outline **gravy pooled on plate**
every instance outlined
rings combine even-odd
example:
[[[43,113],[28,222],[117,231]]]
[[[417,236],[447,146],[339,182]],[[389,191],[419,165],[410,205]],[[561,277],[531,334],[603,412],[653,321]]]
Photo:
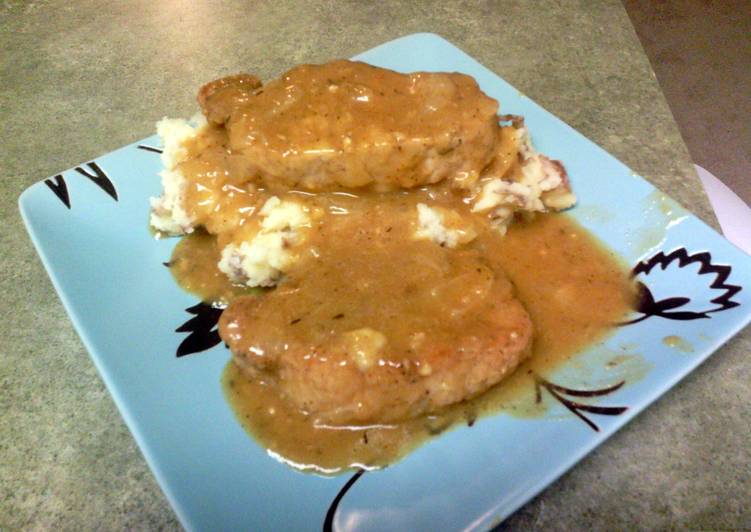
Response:
[[[299,468],[331,473],[349,467],[376,467],[388,464],[425,437],[479,409],[480,397],[522,365],[553,364],[604,333],[627,309],[632,296],[628,277],[619,264],[567,218],[550,214],[575,203],[563,165],[535,151],[521,117],[497,116],[498,103],[482,93],[473,78],[459,74],[431,73],[400,74],[360,63],[339,61],[297,67],[265,86],[249,74],[220,79],[201,88],[198,99],[205,117],[194,122],[164,119],[157,127],[165,142],[162,197],[152,200],[152,226],[161,233],[190,235],[176,248],[171,267],[181,285],[223,308],[219,331],[234,355],[225,377],[228,398],[246,427],[278,457]]]

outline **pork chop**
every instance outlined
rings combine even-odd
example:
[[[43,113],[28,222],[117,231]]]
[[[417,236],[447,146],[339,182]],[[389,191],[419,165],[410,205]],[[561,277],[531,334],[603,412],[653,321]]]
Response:
[[[300,261],[279,287],[260,296],[241,297],[233,301],[220,318],[220,334],[233,353],[235,363],[252,378],[273,381],[291,404],[308,414],[319,424],[352,425],[393,422],[409,418],[476,396],[509,375],[530,352],[532,324],[504,272],[486,262],[480,249],[452,249],[409,237],[413,228],[404,222],[410,209],[380,204],[368,211],[334,218],[315,228],[311,247],[319,256]]]
[[[493,158],[498,126],[498,102],[483,93],[473,78],[459,73],[419,73],[403,74],[357,62],[339,60],[320,65],[297,66],[262,88],[254,76],[242,75],[217,80],[203,87],[199,93],[199,102],[208,121],[225,125],[229,133],[229,144],[234,153],[244,153],[257,167],[258,175],[267,182],[292,188],[323,190],[340,187],[362,187],[370,185],[379,190],[415,187],[448,179],[465,189],[473,184]]]

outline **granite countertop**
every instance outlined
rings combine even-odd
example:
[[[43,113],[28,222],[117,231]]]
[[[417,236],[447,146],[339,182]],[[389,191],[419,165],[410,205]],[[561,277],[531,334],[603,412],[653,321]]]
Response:
[[[120,3],[10,0],[0,6],[2,162],[0,180],[3,318],[0,322],[0,411],[0,529],[178,529],[179,525],[112,402],[59,301],[23,227],[16,204],[19,194],[33,182],[151,134],[156,120],[164,116],[187,116],[195,112],[194,91],[202,82],[236,71],[251,70],[266,80],[295,64],[351,56],[388,40],[411,33],[429,31],[441,34],[653,182],[711,225],[717,226],[679,133],[625,11],[617,0],[544,0],[534,3],[515,1],[483,2],[362,2],[350,1],[166,2],[136,1]],[[750,329],[746,329],[688,378],[507,521],[508,528],[751,528],[751,420]]]

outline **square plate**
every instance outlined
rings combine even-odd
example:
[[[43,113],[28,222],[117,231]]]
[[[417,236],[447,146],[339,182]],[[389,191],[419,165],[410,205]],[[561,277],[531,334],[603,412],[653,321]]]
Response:
[[[197,300],[177,287],[163,262],[169,259],[176,239],[154,240],[147,228],[149,197],[160,194],[158,138],[150,137],[29,187],[18,200],[26,226],[58,293],[120,411],[181,522],[187,529],[308,529],[333,528],[350,530],[481,529],[492,526],[521,506],[681,379],[751,320],[751,259],[596,145],[527,98],[453,45],[432,34],[415,34],[387,43],[356,57],[369,63],[401,71],[460,71],[475,77],[485,92],[501,101],[503,112],[524,115],[538,150],[565,162],[580,202],[569,214],[624,258],[649,290],[631,324],[619,328],[603,345],[595,346],[555,373],[543,394],[553,408],[544,418],[522,419],[503,414],[482,419],[471,428],[463,426],[435,438],[392,467],[381,471],[327,478],[301,474],[272,459],[243,431],[224,399],[219,380],[229,354],[221,344],[196,355],[176,358],[176,348],[187,336],[174,330],[194,316]],[[604,365],[602,352],[639,352],[647,369],[638,379]],[[576,390],[601,390],[584,396]]]

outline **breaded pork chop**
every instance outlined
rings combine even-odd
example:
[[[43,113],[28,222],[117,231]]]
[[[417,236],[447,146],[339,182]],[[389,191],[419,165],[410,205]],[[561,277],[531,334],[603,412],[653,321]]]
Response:
[[[419,415],[479,394],[509,375],[529,353],[533,327],[526,311],[514,295],[513,287],[503,272],[490,266],[478,249],[447,249],[432,242],[406,239],[409,229],[393,211],[389,218],[382,212],[365,212],[359,222],[344,217],[319,228],[318,257],[302,261],[277,288],[262,295],[236,298],[224,312],[220,321],[220,334],[233,353],[235,363],[252,378],[273,381],[289,402],[321,423],[340,425],[394,422]],[[346,225],[359,224],[357,231]],[[364,226],[362,219],[373,221]]]
[[[257,167],[258,176],[277,185],[312,190],[373,185],[377,189],[409,188],[449,179],[460,185],[471,185],[493,158],[498,126],[498,102],[483,93],[473,78],[457,73],[420,73],[403,74],[357,62],[341,60],[319,65],[297,66],[262,88],[254,76],[242,75],[216,80],[203,87],[199,93],[199,103],[209,122],[227,126],[232,152],[245,154]]]

